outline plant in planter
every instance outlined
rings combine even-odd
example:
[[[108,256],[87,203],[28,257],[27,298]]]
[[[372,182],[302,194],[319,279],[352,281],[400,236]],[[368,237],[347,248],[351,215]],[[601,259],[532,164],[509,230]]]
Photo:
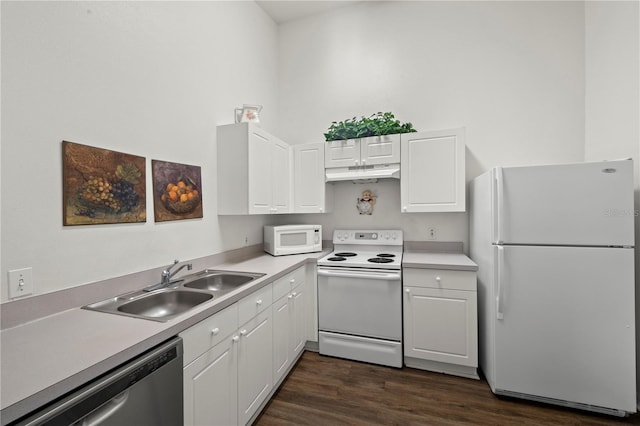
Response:
[[[410,122],[402,123],[390,112],[379,112],[367,117],[363,116],[359,119],[355,117],[338,122],[332,122],[328,130],[324,135],[327,142],[331,141],[361,138],[373,136],[379,136],[392,134],[416,132],[413,126]]]

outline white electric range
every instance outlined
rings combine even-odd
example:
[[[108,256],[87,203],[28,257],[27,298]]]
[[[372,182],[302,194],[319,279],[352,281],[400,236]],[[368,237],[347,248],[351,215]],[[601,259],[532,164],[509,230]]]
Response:
[[[334,251],[318,261],[319,348],[321,354],[402,368],[402,294],[401,267],[403,247],[403,234],[401,230],[335,230],[333,236]]]

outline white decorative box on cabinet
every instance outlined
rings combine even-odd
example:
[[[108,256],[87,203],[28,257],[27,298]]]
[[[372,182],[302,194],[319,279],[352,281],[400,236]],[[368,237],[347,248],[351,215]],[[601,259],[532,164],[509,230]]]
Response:
[[[290,213],[291,209],[291,179],[292,169],[291,150],[289,145],[252,123],[229,124],[217,127],[218,213],[219,215],[227,215]]]
[[[465,128],[401,134],[401,212],[460,212],[465,211]]]

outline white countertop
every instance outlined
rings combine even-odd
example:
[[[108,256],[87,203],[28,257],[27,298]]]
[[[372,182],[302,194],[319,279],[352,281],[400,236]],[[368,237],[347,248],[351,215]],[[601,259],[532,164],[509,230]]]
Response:
[[[0,400],[2,411],[2,424],[13,421],[106,372],[173,336],[309,261],[315,262],[317,258],[328,252],[276,257],[264,254],[246,260],[215,265],[210,265],[209,269],[219,269],[250,272],[263,272],[265,276],[221,297],[202,304],[182,315],[167,322],[159,322],[75,308],[8,329],[0,331]]]
[[[417,268],[440,269],[458,270],[477,271],[478,265],[462,253],[435,252],[423,251],[417,251],[409,252],[405,251],[403,255],[402,266],[406,268]]]

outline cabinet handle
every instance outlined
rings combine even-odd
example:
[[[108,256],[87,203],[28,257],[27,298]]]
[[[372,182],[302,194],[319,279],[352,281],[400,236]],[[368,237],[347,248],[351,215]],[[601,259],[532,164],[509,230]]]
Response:
[[[239,337],[240,336],[236,335],[232,337],[232,341],[234,342],[238,342],[239,338]]]
[[[401,209],[406,212],[407,211],[407,207],[405,206]]]
[[[319,210],[320,213],[323,213],[323,209],[321,207]]]
[[[217,335],[219,332],[219,328],[217,327],[213,329],[212,328],[211,333],[213,335]]]
[[[247,331],[248,330],[244,329],[240,331],[240,335],[245,336],[247,333]]]
[[[362,165],[365,165],[366,164],[366,160],[363,159],[362,161]]]
[[[290,282],[290,284],[294,284],[295,283],[295,279],[291,279]]]
[[[435,280],[436,280],[439,284],[441,280],[441,277],[440,276],[436,276]]]
[[[355,164],[356,166],[360,163],[359,162],[358,160],[355,160]]]
[[[406,288],[405,291],[406,293],[410,293],[410,289],[408,288]]]
[[[297,294],[297,292],[293,292],[292,295],[294,298]]]
[[[256,302],[257,305],[261,305],[262,303],[262,299],[258,299]]]
[[[289,294],[288,297],[290,299],[294,298],[293,297],[293,294]]]

